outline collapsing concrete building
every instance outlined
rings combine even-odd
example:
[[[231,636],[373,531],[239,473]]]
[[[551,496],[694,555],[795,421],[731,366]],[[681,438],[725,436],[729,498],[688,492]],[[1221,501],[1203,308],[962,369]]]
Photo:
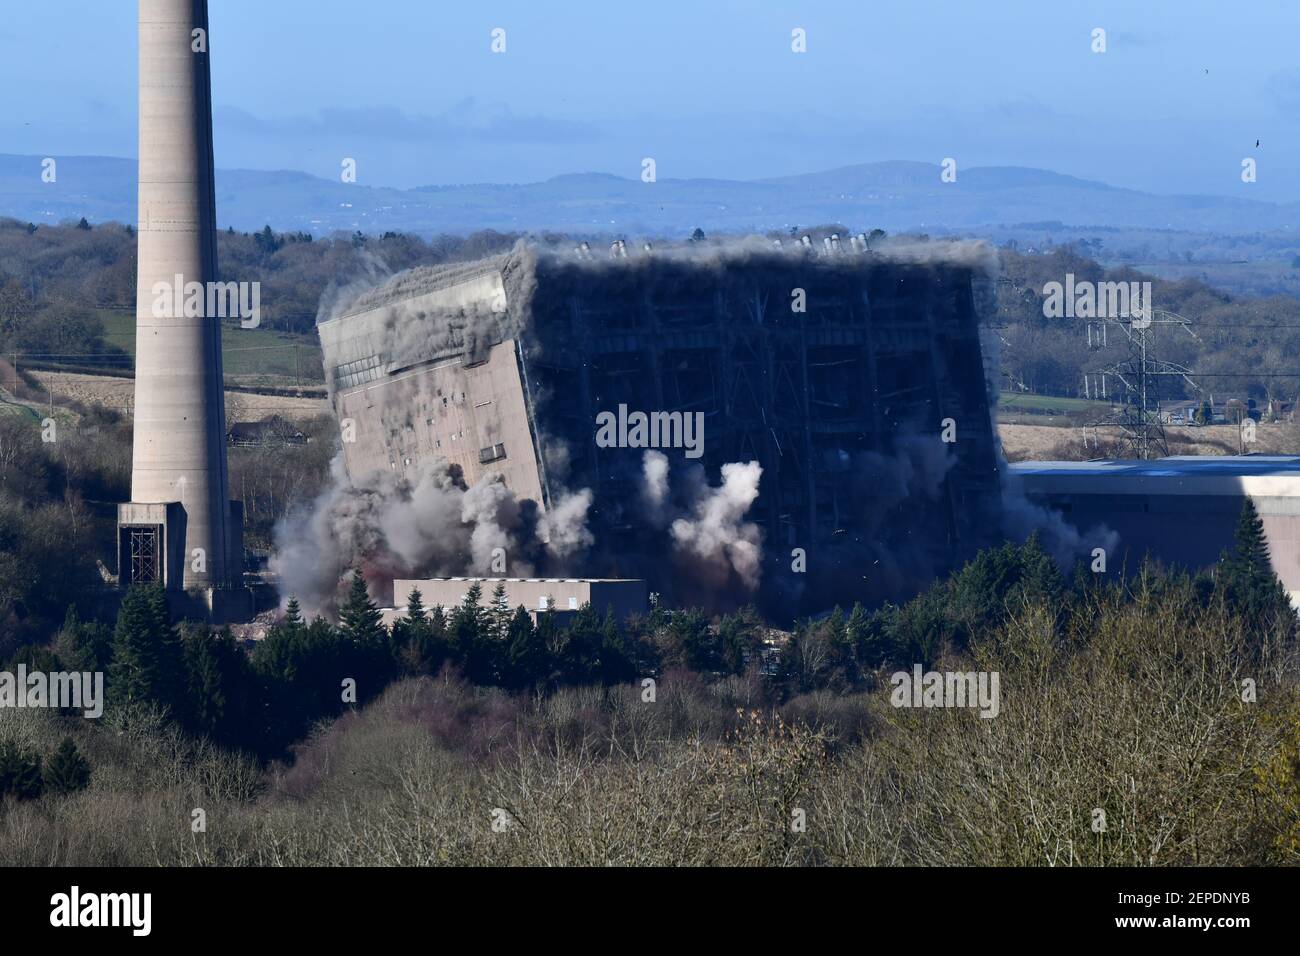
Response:
[[[672,548],[708,550],[683,522],[707,525],[724,506],[708,503],[702,489],[738,487],[755,476],[758,495],[740,496],[748,546],[761,550],[761,592],[743,568],[735,600],[780,600],[792,614],[855,599],[905,596],[997,536],[1000,485],[977,316],[992,301],[988,247],[972,243],[932,243],[868,252],[864,242],[781,249],[755,240],[712,246],[701,244],[630,254],[617,242],[609,259],[594,259],[584,247],[563,253],[521,244],[510,254],[473,263],[404,272],[318,326],[348,474],[354,479],[378,468],[413,482],[430,460],[442,459],[463,486],[500,479],[519,500],[543,513],[580,488],[591,491],[590,544],[572,566],[536,569],[544,573],[640,577],[677,600],[701,600],[692,588],[720,589],[719,579],[673,573]],[[679,429],[661,444],[623,426],[616,441],[598,440],[598,423],[616,416],[623,425],[638,412]],[[682,423],[702,425],[699,447],[684,447]]]

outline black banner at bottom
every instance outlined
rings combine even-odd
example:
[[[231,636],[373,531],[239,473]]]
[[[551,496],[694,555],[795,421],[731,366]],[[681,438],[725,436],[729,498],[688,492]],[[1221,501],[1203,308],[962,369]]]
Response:
[[[1141,869],[649,870],[186,869],[182,870],[94,869],[7,870],[5,894],[9,942],[46,934],[120,940],[213,943],[315,940],[330,943],[400,936],[436,921],[456,921],[464,930],[553,936],[567,929],[582,935],[626,932],[630,923],[645,929],[687,917],[702,929],[711,924],[732,943],[756,929],[763,934],[785,922],[802,933],[843,931],[844,919],[870,921],[875,939],[897,926],[901,940],[928,926],[934,929],[979,925],[991,939],[1022,940],[1151,937],[1183,940],[1193,934],[1225,943],[1258,930],[1278,932],[1290,924],[1295,874],[1284,869]]]

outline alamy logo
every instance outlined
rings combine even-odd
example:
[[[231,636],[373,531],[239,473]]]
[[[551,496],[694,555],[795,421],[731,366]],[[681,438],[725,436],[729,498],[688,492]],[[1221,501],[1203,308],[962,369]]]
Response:
[[[130,927],[136,937],[149,936],[151,931],[151,893],[82,893],[77,885],[73,885],[69,893],[56,893],[51,898],[50,926],[61,928],[92,927]]]
[[[1000,672],[922,672],[921,664],[916,664],[911,673],[902,671],[893,674],[890,681],[894,688],[891,694],[891,706],[902,708],[974,708],[978,707],[982,718],[996,718],[1000,709]]]
[[[260,323],[260,282],[211,282],[185,281],[183,274],[175,274],[174,282],[158,281],[152,288],[153,299],[150,313],[156,318],[217,318],[238,317],[242,328],[256,328]]]
[[[92,719],[100,717],[103,712],[103,688],[104,676],[102,672],[59,672],[47,673],[39,671],[28,672],[25,664],[19,663],[16,672],[0,671],[0,708],[37,708],[82,709],[85,717]]]
[[[619,404],[617,414],[605,410],[596,415],[596,445],[602,448],[683,448],[687,458],[699,458],[703,454],[704,412],[628,412],[626,404]]]
[[[1152,297],[1151,282],[1105,282],[1095,283],[1089,280],[1076,281],[1073,273],[1066,273],[1065,282],[1047,282],[1043,288],[1043,315],[1049,318],[1132,318],[1135,329],[1150,326],[1152,313]]]

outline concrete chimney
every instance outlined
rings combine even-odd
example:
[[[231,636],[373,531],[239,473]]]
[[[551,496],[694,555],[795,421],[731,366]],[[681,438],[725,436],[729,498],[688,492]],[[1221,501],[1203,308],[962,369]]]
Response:
[[[135,407],[131,501],[119,511],[119,581],[161,580],[169,591],[222,589],[242,584],[242,516],[228,500],[228,489],[220,319],[209,313],[209,284],[217,280],[208,18],[207,0],[139,0],[139,149]],[[201,289],[203,308],[187,310],[180,305]],[[157,532],[151,543],[143,531]]]

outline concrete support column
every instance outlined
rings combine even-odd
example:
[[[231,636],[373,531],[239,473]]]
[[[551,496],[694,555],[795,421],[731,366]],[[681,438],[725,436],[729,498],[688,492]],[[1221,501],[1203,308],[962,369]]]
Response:
[[[219,319],[204,314],[185,316],[186,285],[197,282],[204,291],[205,313],[207,283],[216,280],[215,229],[207,0],[139,0],[139,164],[136,362],[132,500],[138,503],[180,502],[184,513],[184,587],[224,587],[230,583],[224,401]]]

